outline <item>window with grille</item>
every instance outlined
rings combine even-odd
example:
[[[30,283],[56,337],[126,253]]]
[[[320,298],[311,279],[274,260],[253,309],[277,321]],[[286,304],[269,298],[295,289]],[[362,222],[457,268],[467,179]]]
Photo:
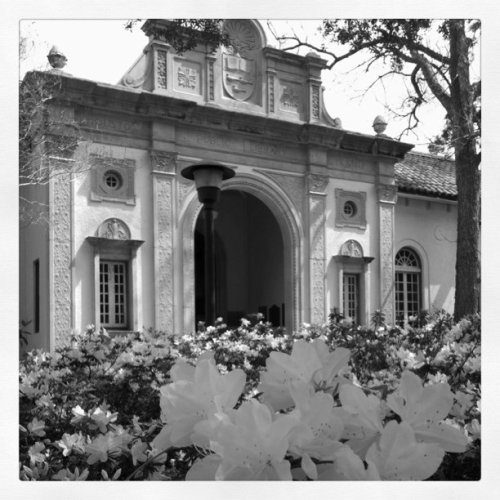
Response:
[[[359,323],[359,274],[345,273],[343,275],[343,313],[345,317],[351,319],[355,323]]]
[[[395,259],[395,296],[396,322],[401,325],[408,323],[412,317],[416,317],[421,312],[421,267],[420,260],[417,254],[409,248],[405,247],[398,252]]]
[[[100,321],[101,325],[107,328],[126,328],[128,323],[127,298],[127,266],[125,262],[113,261],[106,261],[102,260],[100,263]]]

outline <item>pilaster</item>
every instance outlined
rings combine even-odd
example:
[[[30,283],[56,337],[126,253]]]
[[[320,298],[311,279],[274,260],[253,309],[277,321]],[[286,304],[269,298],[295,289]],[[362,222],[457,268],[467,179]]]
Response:
[[[397,188],[395,185],[379,184],[377,190],[378,194],[380,235],[380,307],[385,316],[386,321],[390,324],[394,323],[395,318],[394,313],[394,212],[397,199]]]
[[[329,180],[327,176],[315,174],[309,174],[308,179],[308,200],[309,222],[309,270],[310,292],[310,322],[316,324],[321,324],[325,322],[326,318],[326,253],[325,220],[326,198],[326,190]]]
[[[153,183],[154,252],[155,300],[155,328],[160,331],[169,334],[175,333],[174,314],[174,298],[173,231],[174,183],[176,171],[176,153],[160,151],[152,151],[151,156]]]
[[[72,171],[75,161],[68,158],[49,156],[49,169],[51,177],[49,183],[49,280],[50,308],[50,350],[54,349],[59,340],[70,335],[73,325],[72,302],[73,293],[72,282],[72,257],[73,253],[72,244]]]

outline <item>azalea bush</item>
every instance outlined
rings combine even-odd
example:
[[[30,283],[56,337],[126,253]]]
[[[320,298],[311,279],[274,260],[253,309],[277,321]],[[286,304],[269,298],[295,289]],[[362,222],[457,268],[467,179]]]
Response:
[[[292,335],[263,322],[243,320],[239,328],[229,330],[222,320],[193,334],[166,339],[165,335],[152,332],[113,338],[92,329],[79,336],[73,336],[53,354],[32,351],[23,363],[20,375],[20,473],[23,480],[86,480],[343,479],[480,479],[480,324],[478,316],[465,319],[456,324],[444,313],[425,318],[418,328],[388,327],[380,315],[374,317],[373,328],[361,328],[334,317],[324,326],[305,325]]]

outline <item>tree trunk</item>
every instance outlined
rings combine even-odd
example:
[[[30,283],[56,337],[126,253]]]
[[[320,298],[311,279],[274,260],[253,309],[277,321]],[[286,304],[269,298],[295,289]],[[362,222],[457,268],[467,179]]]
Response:
[[[456,280],[454,316],[457,321],[465,315],[478,312],[480,303],[480,250],[479,246],[480,236],[480,175],[477,165],[477,154],[469,148],[455,148],[455,157],[458,194],[457,248],[456,261]]]
[[[457,244],[456,267],[456,283],[454,316],[457,321],[465,315],[479,312],[480,294],[480,184],[479,155],[476,150],[476,133],[473,120],[473,94],[469,76],[469,48],[463,20],[451,20],[450,25],[450,55],[451,99],[452,103],[450,116],[453,128],[453,139],[455,151],[456,177],[458,197]]]

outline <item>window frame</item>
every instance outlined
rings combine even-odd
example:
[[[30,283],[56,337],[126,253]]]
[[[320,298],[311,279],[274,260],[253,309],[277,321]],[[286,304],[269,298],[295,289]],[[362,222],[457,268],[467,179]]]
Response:
[[[130,292],[129,283],[130,281],[128,273],[129,267],[128,262],[123,260],[116,260],[100,259],[99,264],[99,321],[101,326],[107,329],[114,330],[118,330],[129,329],[130,317]],[[103,308],[104,304],[103,299],[104,292],[102,279],[104,274],[103,269],[104,265],[110,266],[107,271],[108,285],[109,289],[107,290],[109,311],[103,313]],[[115,268],[122,267],[121,276],[123,283],[117,283],[117,278],[119,274]],[[121,303],[117,298],[118,294],[124,294],[124,299]],[[123,311],[117,313],[116,306],[123,306]],[[123,320],[117,322],[117,315],[123,315]],[[116,288],[123,284],[123,291],[117,291]],[[103,317],[105,314],[109,315],[108,321]],[[113,319],[110,318],[113,314]]]
[[[397,252],[394,259],[394,303],[395,323],[401,325],[407,325],[410,321],[410,317],[414,316],[418,316],[423,309],[423,278],[422,259],[418,252],[414,248],[407,246],[403,246]],[[403,252],[408,253],[415,264],[409,263],[407,258],[405,264],[398,263],[398,257]],[[416,285],[416,290],[411,290],[411,287]],[[409,306],[416,302],[416,306]],[[397,296],[401,294],[401,299]],[[410,297],[414,295],[417,297]]]

